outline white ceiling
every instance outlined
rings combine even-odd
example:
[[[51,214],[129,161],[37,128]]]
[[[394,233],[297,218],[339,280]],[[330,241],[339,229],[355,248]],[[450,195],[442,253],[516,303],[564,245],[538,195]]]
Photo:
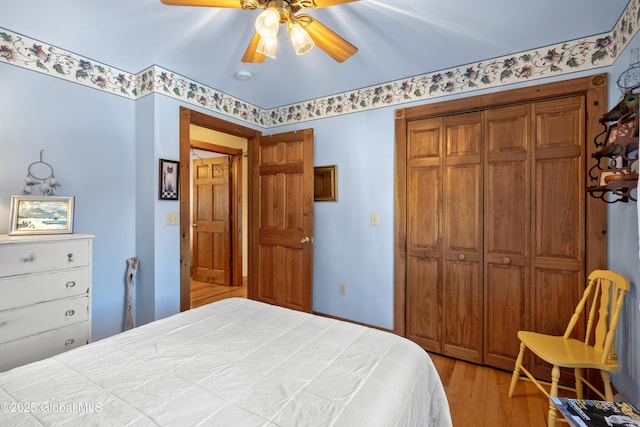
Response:
[[[268,58],[263,64],[244,64],[240,60],[254,32],[253,22],[259,11],[197,7],[166,6],[158,0],[15,0],[2,6],[0,13],[0,27],[131,73],[137,73],[154,64],[265,109],[273,108],[444,69],[612,31],[627,5],[629,0],[539,0],[533,1],[489,0],[482,2],[474,0],[439,1],[421,0],[365,0],[309,11],[310,15],[358,47],[360,51],[341,65],[317,48],[303,56],[296,56],[287,39],[281,41],[277,59]],[[253,74],[253,79],[243,81],[234,78],[235,72],[245,69]]]

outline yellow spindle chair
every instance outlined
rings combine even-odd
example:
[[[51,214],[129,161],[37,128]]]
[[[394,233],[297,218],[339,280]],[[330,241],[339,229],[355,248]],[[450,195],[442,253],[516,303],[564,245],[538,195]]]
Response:
[[[554,427],[557,419],[556,409],[550,398],[557,396],[561,368],[573,368],[575,375],[575,391],[577,398],[583,398],[583,384],[587,384],[602,400],[613,401],[613,394],[610,382],[610,373],[619,370],[614,347],[616,330],[625,294],[631,289],[627,278],[608,270],[595,270],[589,275],[586,289],[572,316],[563,336],[552,336],[529,331],[518,331],[517,336],[521,343],[509,390],[509,396],[511,398],[522,371],[549,399],[548,426]],[[526,348],[553,366],[549,392],[522,364]],[[570,337],[589,299],[592,294],[584,339],[580,340]],[[600,369],[604,387],[604,393],[586,380],[583,375],[583,369]]]

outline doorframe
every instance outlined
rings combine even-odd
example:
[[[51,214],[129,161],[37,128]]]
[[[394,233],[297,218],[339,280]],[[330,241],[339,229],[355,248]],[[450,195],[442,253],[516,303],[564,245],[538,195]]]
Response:
[[[191,168],[191,152],[192,142],[190,136],[190,126],[193,125],[247,139],[247,151],[249,171],[251,171],[252,159],[252,146],[262,136],[259,131],[236,124],[184,107],[180,107],[179,118],[180,172],[181,176],[186,178],[181,179],[179,185],[180,229],[180,312],[190,309],[191,248],[191,207],[190,184]],[[242,225],[242,210],[237,210],[234,219],[234,227],[232,239],[235,248],[234,253],[234,267],[236,253],[238,248],[241,261],[242,245],[241,241]],[[242,267],[240,261],[240,268],[234,268],[232,283],[242,283]],[[241,185],[242,178],[235,174],[233,185]],[[248,190],[251,194],[252,183],[251,174],[248,174]],[[252,221],[248,221],[248,236],[251,236]],[[252,211],[252,202],[249,196],[248,201],[249,215]],[[248,261],[249,271],[251,271],[251,255],[249,250]],[[238,273],[240,282],[235,278]],[[216,147],[212,143],[206,145]],[[250,282],[248,288],[252,287]]]
[[[585,95],[586,119],[585,148],[584,159],[586,172],[592,167],[592,154],[596,149],[593,140],[603,131],[599,120],[608,110],[608,77],[606,72],[585,77],[482,95],[395,110],[395,157],[394,190],[394,331],[397,335],[406,336],[406,306],[407,218],[406,214],[407,186],[407,122],[429,117],[483,109],[522,102],[531,102],[546,99],[577,95]],[[586,228],[585,247],[585,268],[587,272],[607,266],[607,211],[605,203],[587,195],[585,211]],[[590,185],[588,174],[584,173],[584,190]]]

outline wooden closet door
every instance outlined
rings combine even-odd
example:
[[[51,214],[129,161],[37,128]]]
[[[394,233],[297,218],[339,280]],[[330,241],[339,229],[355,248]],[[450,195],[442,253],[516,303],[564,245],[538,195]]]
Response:
[[[584,148],[585,116],[585,100],[581,95],[567,98],[552,100],[533,104],[535,151],[533,178],[532,269],[532,316],[530,329],[547,334],[562,335],[585,287],[585,193],[584,183],[585,169]],[[550,368],[536,360],[533,370],[534,375],[542,378],[550,376]],[[579,327],[576,332],[584,332]]]
[[[445,151],[443,161],[444,180],[443,185],[443,274],[442,278],[443,336],[443,354],[465,360],[478,363],[482,363],[483,299],[483,206],[482,115],[481,111],[457,115],[448,116],[443,119]]]
[[[528,323],[530,272],[529,246],[531,229],[530,214],[530,158],[531,121],[529,104],[490,109],[485,112],[485,124],[484,141],[486,152],[485,177],[485,251],[484,360],[485,364],[508,370],[512,369],[519,350],[517,331],[525,328]]]
[[[407,123],[407,200],[406,207],[407,211],[406,314],[406,336],[426,349],[438,353],[442,352],[441,338],[442,334],[441,306],[442,296],[441,276],[442,264],[442,241],[441,237],[442,219],[442,183],[441,160],[442,121],[439,117],[411,122]]]

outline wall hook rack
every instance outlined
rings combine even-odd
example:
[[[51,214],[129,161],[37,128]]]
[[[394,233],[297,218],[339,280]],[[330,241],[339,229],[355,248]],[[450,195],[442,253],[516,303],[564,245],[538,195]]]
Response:
[[[598,150],[591,156],[596,160],[596,164],[589,170],[589,176],[594,185],[589,186],[587,190],[592,197],[598,198],[607,203],[637,201],[638,168],[639,112],[640,96],[629,89],[618,104],[601,118],[600,122],[604,127],[603,132],[596,136],[594,143]]]

